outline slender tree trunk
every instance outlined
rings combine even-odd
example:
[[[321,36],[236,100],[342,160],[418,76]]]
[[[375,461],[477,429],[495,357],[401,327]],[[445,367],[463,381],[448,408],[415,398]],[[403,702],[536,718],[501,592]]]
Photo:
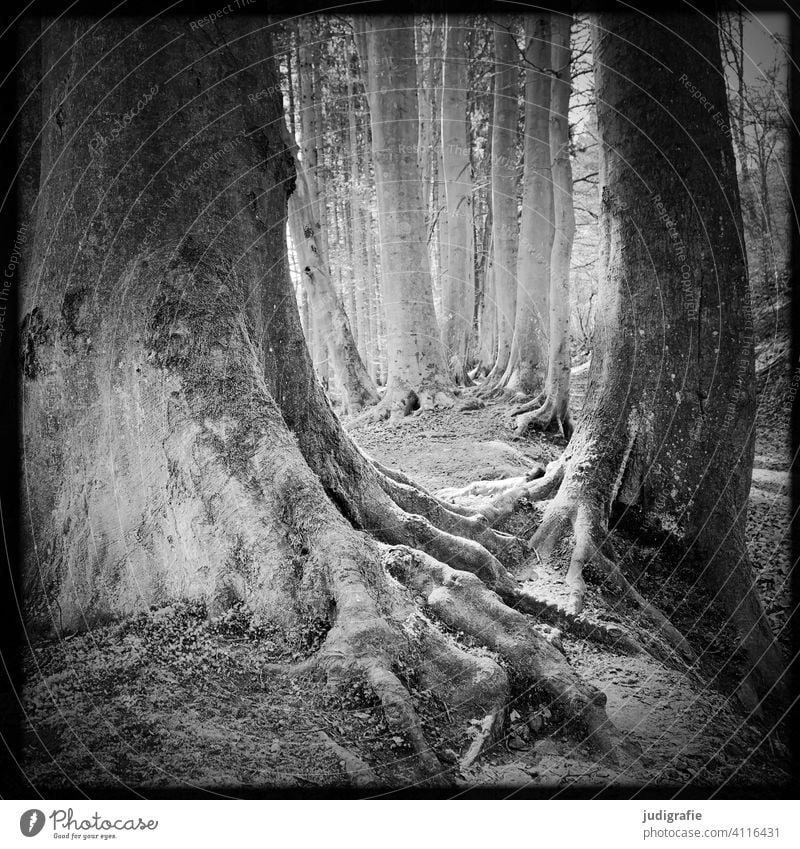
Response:
[[[488,374],[491,370],[497,351],[497,308],[494,279],[493,248],[493,237],[491,231],[491,222],[487,223],[486,266],[483,276],[483,287],[480,306],[479,321],[478,374]]]
[[[571,17],[564,15],[554,15],[552,19],[552,56],[550,65],[553,71],[551,86],[550,139],[555,230],[551,256],[549,312],[549,353],[544,393],[531,404],[517,410],[517,432],[520,436],[530,425],[545,430],[561,428],[565,437],[569,440],[573,429],[569,408],[569,397],[571,366],[570,341],[570,267],[575,224],[568,116],[571,87],[570,64],[570,33]]]
[[[365,28],[367,83],[372,132],[372,146],[378,204],[382,281],[389,353],[388,389],[381,407],[394,416],[440,405],[452,406],[452,385],[448,376],[434,315],[430,270],[423,216],[422,186],[417,158],[418,120],[417,88],[413,25],[403,16],[376,16],[361,22]]]
[[[517,262],[517,295],[513,343],[506,370],[501,383],[508,390],[527,395],[537,395],[543,387],[547,366],[549,327],[549,298],[551,253],[553,242],[553,193],[549,131],[551,78],[548,69],[550,65],[550,14],[540,14],[525,17],[525,116],[523,198]]]
[[[353,246],[354,270],[352,285],[355,303],[355,318],[358,328],[359,350],[367,365],[370,375],[374,379],[371,363],[368,295],[367,288],[369,284],[365,267],[365,254],[363,226],[361,218],[364,214],[359,168],[358,135],[355,111],[353,82],[349,58],[346,73],[346,80],[348,103],[348,140],[350,165],[351,217],[351,229]]]
[[[369,313],[371,332],[374,343],[373,359],[376,372],[375,378],[376,382],[382,385],[386,384],[388,369],[388,358],[385,341],[386,337],[384,311],[379,282],[380,274],[376,260],[376,251],[374,239],[374,223],[371,211],[367,210],[362,217],[362,222],[365,237],[364,242],[367,261],[367,284],[372,308]]]
[[[337,379],[345,394],[345,401],[349,411],[355,413],[377,402],[379,398],[376,388],[359,355],[347,316],[331,279],[327,255],[320,239],[321,223],[313,217],[315,212],[312,194],[303,162],[296,158],[296,187],[288,202],[288,215],[292,238],[298,257],[298,264],[311,304],[316,354],[320,357],[321,379],[327,379],[327,365],[329,356]],[[297,145],[290,137],[287,142],[293,151],[297,151]]]
[[[497,331],[497,350],[493,367],[487,379],[486,386],[491,387],[503,377],[509,361],[513,339],[516,312],[517,292],[516,270],[518,246],[516,144],[518,117],[518,49],[508,18],[494,24],[495,66],[491,151],[492,211],[492,241],[493,245],[492,264]]]
[[[449,15],[446,22],[441,119],[441,143],[445,199],[447,211],[447,260],[443,283],[441,319],[442,338],[451,374],[456,383],[467,384],[468,349],[474,309],[474,264],[472,198],[472,184],[469,141],[466,122],[467,118],[468,72],[465,44],[468,32],[464,16]]]
[[[286,54],[287,70],[288,115],[290,131],[293,137],[297,135],[295,108],[295,91],[293,65],[292,59],[293,51],[292,41],[296,34],[296,26],[290,25],[288,31],[288,49]]]

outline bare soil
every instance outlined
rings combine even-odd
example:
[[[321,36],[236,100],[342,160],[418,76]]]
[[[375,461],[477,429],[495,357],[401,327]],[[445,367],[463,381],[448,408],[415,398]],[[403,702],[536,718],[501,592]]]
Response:
[[[97,793],[201,792],[225,796],[283,788],[297,794],[358,786],[358,758],[370,766],[387,788],[402,789],[410,754],[403,739],[392,735],[374,698],[357,683],[343,696],[332,696],[318,679],[272,672],[266,664],[311,656],[320,636],[316,623],[306,623],[293,634],[273,634],[251,626],[244,610],[211,623],[201,606],[177,602],[137,617],[65,639],[32,641],[25,650],[24,767],[34,791],[72,796]],[[456,762],[470,742],[468,730],[453,728],[435,693],[415,690],[413,669],[406,676],[429,739],[446,768],[455,794],[489,790],[510,794],[640,793],[708,795],[745,790],[765,794],[791,780],[780,734],[747,715],[713,686],[714,671],[727,650],[725,629],[699,628],[692,602],[693,574],[674,565],[668,544],[648,538],[634,523],[620,524],[612,534],[626,572],[685,632],[702,659],[693,673],[563,632],[563,649],[575,669],[608,696],[607,712],[626,740],[615,762],[598,763],[585,747],[566,736],[547,707],[517,693],[503,736],[469,771],[459,772]],[[517,474],[558,457],[565,443],[559,435],[539,434],[515,442],[503,403],[495,403],[478,410],[438,412],[409,417],[400,424],[374,423],[358,429],[354,436],[365,451],[384,464],[397,467],[431,489]],[[749,547],[772,626],[783,641],[789,602],[789,500],[787,435],[774,430],[777,410],[762,410],[759,436],[750,505]],[[590,585],[586,615],[642,635],[634,612]],[[533,581],[538,594],[556,599],[563,594],[563,571],[539,565]],[[537,522],[537,510],[523,506],[511,523],[517,533],[530,533]],[[576,406],[581,405],[583,370],[575,385]]]

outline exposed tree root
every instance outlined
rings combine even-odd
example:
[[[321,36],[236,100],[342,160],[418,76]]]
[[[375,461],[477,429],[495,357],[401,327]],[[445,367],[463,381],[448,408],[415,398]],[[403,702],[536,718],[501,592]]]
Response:
[[[563,479],[564,471],[564,462],[560,459],[549,464],[544,471],[540,466],[534,467],[527,475],[497,480],[478,481],[461,488],[450,488],[439,490],[435,496],[449,503],[467,505],[485,517],[492,525],[511,514],[523,498],[532,501],[546,500],[554,495]]]
[[[460,400],[457,395],[458,390],[448,390],[440,388],[435,391],[418,393],[412,390],[405,392],[387,390],[379,403],[344,422],[343,427],[348,431],[353,431],[363,426],[386,420],[399,424],[409,416],[417,416],[427,412],[454,408],[458,411],[468,411],[481,408],[484,403],[478,398],[473,397],[466,400]]]
[[[511,417],[518,417],[515,426],[515,436],[519,438],[523,437],[529,427],[543,431],[561,431],[566,441],[571,438],[574,428],[570,412],[567,404],[559,404],[553,397],[549,396],[537,408],[530,405],[524,405],[511,413]]]
[[[426,599],[427,606],[433,615],[449,627],[470,635],[505,659],[515,674],[526,686],[539,689],[549,697],[561,712],[565,726],[592,746],[595,751],[605,756],[611,756],[614,748],[614,728],[605,711],[605,695],[581,680],[569,666],[563,655],[538,632],[529,618],[508,606],[480,580],[472,575],[452,569],[420,552],[396,547],[388,553],[387,567],[392,575]]]
[[[494,556],[515,562],[524,557],[525,545],[519,538],[492,529],[484,516],[468,508],[446,503],[395,470],[391,470],[371,460],[377,471],[380,485],[398,507],[407,512],[423,516],[439,529],[478,542]]]
[[[539,598],[535,593],[527,589],[521,589],[514,593],[510,593],[502,599],[510,606],[535,617],[540,622],[547,623],[560,629],[567,629],[576,636],[599,642],[621,653],[634,654],[653,654],[618,626],[589,621],[580,615],[571,612],[565,607],[551,601]],[[560,641],[560,630],[555,639]]]
[[[460,760],[460,767],[462,771],[469,769],[478,759],[485,749],[489,747],[501,734],[504,722],[504,710],[496,710],[485,717],[481,722],[478,730],[467,752]]]
[[[607,556],[602,551],[603,545],[608,546],[606,529],[600,515],[600,509],[591,504],[584,502],[565,504],[555,499],[548,508],[539,527],[530,542],[542,558],[550,558],[556,547],[572,534],[574,540],[570,562],[565,579],[570,591],[570,598],[567,607],[568,612],[577,615],[583,608],[586,586],[583,572],[589,566],[593,567],[629,601],[638,609],[642,616],[684,660],[690,663],[695,660],[695,655],[685,638],[669,621],[663,613],[643,598],[624,576],[615,558]]]
[[[369,457],[365,454],[366,459],[370,462],[379,473],[390,480],[403,485],[412,487],[427,495],[432,495],[429,491],[399,470],[394,468],[385,466],[373,458]],[[436,499],[442,504],[451,512],[464,516],[472,516],[476,514],[469,508],[454,504],[446,503]]]
[[[546,397],[544,392],[541,392],[530,400],[512,409],[509,413],[510,418],[538,409],[544,402]]]

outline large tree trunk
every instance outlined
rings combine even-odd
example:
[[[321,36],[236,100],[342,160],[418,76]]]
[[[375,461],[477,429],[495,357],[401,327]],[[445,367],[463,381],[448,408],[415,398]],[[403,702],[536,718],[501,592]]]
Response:
[[[48,175],[36,227],[35,266],[24,282],[23,434],[25,443],[26,605],[29,620],[61,633],[186,596],[205,601],[213,614],[241,600],[262,620],[287,628],[310,619],[322,625],[322,645],[297,670],[326,676],[334,687],[357,683],[375,693],[390,725],[409,745],[400,780],[440,783],[449,776],[430,747],[398,670],[413,667],[420,691],[434,686],[451,720],[466,736],[470,718],[486,717],[467,761],[500,731],[507,702],[532,688],[544,693],[573,732],[609,754],[614,744],[601,693],[583,683],[522,610],[536,608],[486,546],[500,553],[512,542],[475,517],[448,507],[392,470],[380,470],[363,456],[342,430],[312,372],[288,275],[284,231],[287,195],[293,191],[293,157],[278,129],[283,121],[265,20],[231,16],[196,33],[183,18],[168,18],[132,29],[128,19],[112,18],[94,25],[78,20],[51,25],[44,38],[42,173]],[[112,137],[113,116],[127,113],[139,92],[149,92],[126,131]],[[449,635],[460,631],[504,659],[510,674],[491,656],[471,653]],[[273,93],[251,104],[244,94],[264,90]],[[93,133],[107,142],[93,150]]]
[[[581,612],[585,595],[584,568],[589,566],[616,586],[659,634],[694,664],[701,662],[684,637],[626,578],[610,546],[608,531],[613,507],[616,522],[632,515],[637,528],[650,524],[670,535],[696,570],[700,615],[731,650],[714,676],[750,710],[781,705],[785,667],[759,600],[745,543],[745,524],[754,450],[755,398],[753,328],[735,163],[727,122],[727,103],[714,20],[695,15],[649,18],[639,14],[600,15],[593,36],[601,156],[603,273],[587,395],[581,419],[566,451],[538,481],[481,482],[446,496],[455,500],[490,492],[484,511],[495,519],[509,511],[521,499],[551,499],[531,542],[539,557],[560,565],[564,551],[573,552],[565,565],[572,613]],[[683,77],[701,81],[709,105],[700,103],[683,84]]]
[[[442,337],[451,375],[458,384],[467,384],[468,349],[474,309],[474,281],[472,184],[469,140],[467,130],[468,69],[465,44],[468,34],[464,16],[448,15],[446,25],[443,70],[441,124],[441,142],[445,198],[447,210],[447,239],[441,315]]]
[[[517,294],[513,341],[508,363],[500,385],[510,391],[528,395],[537,395],[543,386],[547,365],[549,322],[550,257],[553,243],[553,193],[549,136],[550,90],[550,14],[541,14],[525,18],[525,119],[523,193],[517,264]]]
[[[496,307],[497,351],[493,367],[487,378],[486,387],[490,388],[504,376],[510,358],[516,313],[517,288],[516,273],[518,238],[516,144],[518,117],[518,49],[508,18],[494,24],[495,63],[494,96],[491,146],[492,266],[493,287]]]
[[[551,252],[549,314],[549,349],[546,380],[544,390],[534,401],[514,411],[519,417],[516,428],[519,436],[530,426],[545,430],[560,428],[568,440],[573,429],[569,408],[569,397],[571,366],[569,320],[570,314],[570,266],[575,227],[568,115],[571,87],[570,15],[553,15],[551,27],[552,36],[551,65],[552,70],[550,124],[549,138],[552,161],[553,206],[555,230]]]
[[[360,20],[364,30],[365,61],[372,133],[372,145],[378,205],[381,259],[381,273],[389,355],[387,390],[380,411],[395,416],[402,416],[414,410],[453,405],[452,389],[435,320],[426,234],[423,215],[422,185],[417,157],[418,123],[417,82],[413,22],[404,16],[378,16]]]

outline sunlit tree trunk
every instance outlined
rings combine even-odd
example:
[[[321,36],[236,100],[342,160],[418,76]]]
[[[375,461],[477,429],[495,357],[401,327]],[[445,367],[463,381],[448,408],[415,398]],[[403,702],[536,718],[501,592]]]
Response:
[[[434,316],[430,269],[423,212],[422,185],[417,157],[418,125],[417,81],[413,23],[405,16],[376,16],[362,20],[366,52],[367,84],[372,133],[372,147],[378,205],[383,297],[386,320],[389,363],[387,391],[381,407],[392,415],[401,415],[442,404],[452,405],[452,389]]]
[[[327,367],[332,366],[345,397],[348,412],[357,412],[379,401],[377,390],[359,355],[347,316],[331,279],[329,262],[320,238],[321,228],[314,215],[313,197],[303,162],[296,158],[296,185],[288,203],[288,215],[293,244],[297,253],[299,271],[308,295],[312,313],[311,321],[315,343],[315,355],[320,357],[321,379],[327,378]],[[293,140],[289,138],[291,150],[297,150]]]
[[[568,113],[571,88],[570,67],[570,16],[554,15],[552,19],[552,59],[551,106],[549,128],[550,147],[552,156],[552,175],[555,231],[551,255],[549,313],[549,352],[544,392],[530,404],[518,410],[517,431],[521,435],[530,425],[543,429],[560,428],[568,439],[573,428],[569,411],[569,394],[571,365],[569,320],[570,314],[570,266],[575,227]]]
[[[513,343],[502,385],[508,390],[528,395],[537,395],[543,387],[547,366],[549,327],[549,300],[551,253],[553,242],[553,193],[549,131],[551,78],[548,70],[550,66],[550,14],[537,14],[525,18],[525,115],[523,193],[517,264],[517,295]]]
[[[517,207],[516,143],[518,120],[518,79],[519,53],[509,19],[504,19],[494,24],[495,68],[491,148],[492,214],[492,270],[496,308],[497,350],[493,367],[487,379],[487,387],[502,379],[510,358],[516,313],[517,291],[516,270],[519,229]]]
[[[468,346],[472,325],[474,298],[474,267],[471,165],[469,139],[466,126],[468,84],[465,17],[457,15],[449,15],[446,22],[441,113],[441,142],[445,201],[447,212],[446,264],[442,284],[442,303],[441,318],[442,338],[451,375],[457,383],[466,384],[469,380],[467,373]]]

